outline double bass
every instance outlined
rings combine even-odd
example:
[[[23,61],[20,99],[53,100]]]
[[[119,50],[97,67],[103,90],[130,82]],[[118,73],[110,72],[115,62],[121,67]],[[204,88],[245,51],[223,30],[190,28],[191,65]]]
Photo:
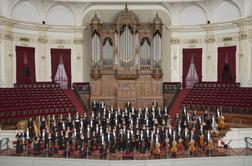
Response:
[[[200,148],[201,147],[204,151],[205,146],[205,142],[204,135],[202,133],[199,137]]]
[[[189,143],[189,149],[190,155],[195,155],[196,157],[196,152],[195,141],[192,139]]]

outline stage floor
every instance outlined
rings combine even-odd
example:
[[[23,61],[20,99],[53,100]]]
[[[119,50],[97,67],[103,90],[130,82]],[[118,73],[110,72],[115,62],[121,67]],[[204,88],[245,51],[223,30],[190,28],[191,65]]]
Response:
[[[110,160],[144,160],[163,159],[174,159],[171,155],[171,153],[161,152],[162,153],[158,156],[154,156],[153,154],[149,153],[141,154],[136,152],[134,153],[116,152],[118,153],[111,153],[102,158],[99,153],[95,153],[86,157],[83,158],[87,159],[91,159]],[[252,149],[248,148],[215,148],[212,153],[212,157],[219,157],[228,156],[226,157],[233,156],[251,156],[252,159]],[[62,151],[60,151],[49,156],[50,157],[45,157],[45,152],[43,151],[39,154],[34,155],[32,152],[28,153],[23,153],[17,154],[15,153],[15,149],[6,149],[4,150],[0,150],[0,156],[6,156],[27,157],[31,157],[52,158],[65,158],[63,154],[65,153]],[[177,152],[177,154],[176,158],[197,158],[208,157],[208,154],[204,151],[198,150],[197,155],[195,156],[190,156],[189,152],[185,150],[182,150]],[[69,158],[74,159],[80,159],[79,152],[77,151],[72,151]]]

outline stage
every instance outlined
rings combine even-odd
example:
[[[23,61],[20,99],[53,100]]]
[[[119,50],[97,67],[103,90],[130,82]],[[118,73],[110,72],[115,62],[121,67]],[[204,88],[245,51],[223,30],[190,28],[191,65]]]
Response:
[[[34,157],[5,157],[1,156],[0,159],[1,166],[34,166],[32,165],[41,166],[49,165],[54,166],[125,166],[129,165],[134,166],[179,166],[183,165],[192,166],[244,166],[250,166],[252,162],[252,156],[239,156],[217,157],[213,157],[191,158],[182,158],[174,159],[152,160],[101,160],[79,159],[54,158]]]

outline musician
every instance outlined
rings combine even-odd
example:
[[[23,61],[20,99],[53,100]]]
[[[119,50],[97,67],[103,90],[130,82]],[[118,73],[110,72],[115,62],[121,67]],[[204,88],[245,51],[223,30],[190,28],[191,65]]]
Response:
[[[24,133],[24,136],[25,140],[27,143],[31,143],[33,139],[33,137],[32,132],[34,131],[30,132],[30,130],[28,127]]]
[[[43,129],[44,130],[46,127],[46,120],[44,116],[43,116],[41,121],[40,124],[40,131],[41,133]]]
[[[69,158],[70,156],[70,147],[69,142],[66,142],[66,145],[64,151],[64,156],[65,158]]]
[[[29,134],[30,132],[33,136],[34,132],[33,134],[34,130],[34,122],[32,118],[29,118],[27,126],[29,130]],[[32,136],[32,138],[33,138],[33,137]]]
[[[34,139],[34,155],[41,153],[40,152],[40,137],[36,134],[35,138]]]
[[[202,117],[198,116],[196,111],[191,114],[185,110],[181,115],[177,114],[175,128],[171,127],[170,122],[167,115],[165,120],[165,114],[167,114],[167,109],[166,111],[154,106],[150,108],[140,109],[142,108],[136,109],[131,106],[124,109],[117,108],[117,109],[105,107],[105,103],[103,103],[103,108],[98,104],[95,112],[93,109],[89,118],[85,112],[83,117],[80,117],[78,113],[74,114],[75,115],[68,114],[66,120],[61,114],[59,118],[52,118],[51,125],[41,130],[40,134],[36,135],[41,143],[44,143],[53,149],[58,145],[60,149],[65,151],[66,154],[73,149],[79,150],[80,156],[90,155],[93,151],[98,150],[101,152],[101,158],[105,158],[108,152],[113,153],[122,150],[128,153],[132,152],[135,148],[139,153],[144,153],[148,150],[156,150],[162,148],[170,148],[173,156],[175,158],[178,146],[180,142],[185,147],[191,148],[192,140],[194,140],[195,148],[197,148],[195,143],[198,142],[201,148],[212,137],[211,128],[207,131],[204,122],[212,121],[212,118],[209,118],[208,112]],[[25,130],[23,135],[27,135]],[[41,126],[44,126],[41,121]]]
[[[23,151],[23,144],[22,139],[23,141],[23,135],[21,131],[19,129],[16,135],[17,142],[16,145],[16,154],[22,153]]]

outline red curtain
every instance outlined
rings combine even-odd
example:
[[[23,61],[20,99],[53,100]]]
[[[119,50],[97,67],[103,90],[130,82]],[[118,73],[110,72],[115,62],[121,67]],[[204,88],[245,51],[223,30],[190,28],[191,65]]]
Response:
[[[33,47],[28,47],[16,46],[16,82],[17,84],[28,83],[32,83],[36,82],[35,65],[35,48]]]
[[[54,77],[55,79],[56,74],[60,59],[61,54],[62,56],[63,63],[68,79],[68,88],[71,88],[71,49],[51,49],[51,68],[52,76],[51,76],[53,83],[54,81]]]
[[[222,74],[226,61],[228,62],[232,78],[232,82],[235,82],[236,80],[236,46],[231,46],[229,47],[218,47],[218,82],[223,82],[222,78]]]
[[[193,55],[193,58],[196,70],[197,73],[199,78],[199,82],[203,81],[202,80],[202,48],[194,48],[192,49],[183,49],[183,76],[182,74],[183,88],[187,87],[186,86],[186,79],[189,69],[191,63],[191,59]]]

